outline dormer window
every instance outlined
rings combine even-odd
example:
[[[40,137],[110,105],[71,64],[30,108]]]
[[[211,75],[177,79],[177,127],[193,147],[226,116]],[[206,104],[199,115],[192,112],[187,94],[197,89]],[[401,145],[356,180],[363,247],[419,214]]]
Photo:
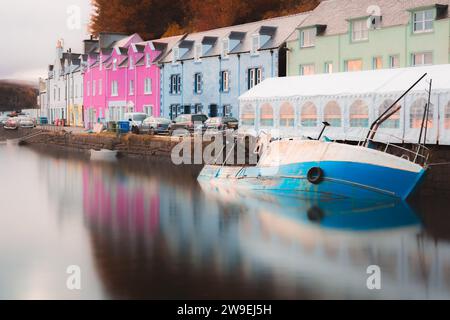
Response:
[[[315,28],[309,28],[307,29],[301,30],[300,39],[300,43],[302,48],[314,47],[317,33],[317,29]]]
[[[413,32],[415,33],[419,33],[432,32],[433,30],[433,24],[435,16],[435,12],[432,8],[428,10],[424,10],[413,12]]]
[[[352,21],[351,25],[352,33],[352,41],[355,42],[368,40],[369,34],[369,32],[368,23],[366,19],[362,19],[358,20]]]
[[[151,66],[151,58],[150,53],[146,53],[145,59],[146,63],[146,66],[149,67]]]
[[[195,46],[194,53],[195,57],[194,57],[196,62],[199,62],[201,60],[202,52],[202,44],[196,44]]]
[[[228,58],[229,50],[229,40],[228,38],[224,38],[222,41],[222,58]]]
[[[251,54],[254,55],[258,54],[258,50],[260,45],[260,40],[259,35],[254,35],[252,38]]]
[[[130,56],[129,59],[129,69],[133,69],[134,67],[134,61],[132,56]]]
[[[173,58],[172,63],[175,64],[176,64],[180,57],[179,56],[180,54],[179,47],[175,47],[173,50]]]
[[[117,59],[115,59],[117,58],[113,59],[113,71],[116,71],[117,69]]]

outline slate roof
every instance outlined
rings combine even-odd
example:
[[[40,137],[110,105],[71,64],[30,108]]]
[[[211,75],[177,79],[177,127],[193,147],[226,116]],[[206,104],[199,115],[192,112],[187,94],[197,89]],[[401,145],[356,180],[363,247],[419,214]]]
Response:
[[[410,10],[417,8],[439,5],[449,5],[450,0],[326,0],[321,2],[301,24],[299,24],[299,28],[312,27],[318,25],[327,25],[323,35],[333,35],[344,34],[348,32],[349,26],[348,20],[367,17],[369,16],[368,9],[371,6],[378,6],[381,10],[382,21],[381,22],[381,28],[408,24],[410,17]],[[289,41],[298,40],[298,33],[294,32],[289,39]],[[445,17],[449,17],[448,10]]]
[[[204,53],[202,57],[220,56],[221,52],[221,39],[228,37],[231,39],[235,39],[240,41],[238,45],[230,50],[230,54],[235,54],[239,53],[250,52],[251,48],[252,35],[256,34],[269,35],[271,36],[270,40],[259,49],[264,50],[274,49],[280,47],[295,30],[297,26],[303,22],[311,12],[307,12],[298,14],[274,18],[245,24],[227,27],[189,34],[182,40],[189,50],[181,57],[181,60],[188,60],[194,58],[194,52],[195,44],[209,44],[214,43],[208,51]],[[164,63],[172,62],[172,51],[161,61]]]

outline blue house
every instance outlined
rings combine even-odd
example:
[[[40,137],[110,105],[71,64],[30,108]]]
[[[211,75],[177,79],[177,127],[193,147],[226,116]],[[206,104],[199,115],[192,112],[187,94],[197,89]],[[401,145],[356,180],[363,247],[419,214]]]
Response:
[[[266,78],[286,76],[286,41],[289,37],[310,13],[298,14],[196,33],[186,35],[161,62],[161,103],[163,116],[173,119],[182,114],[204,113],[210,117],[223,116],[227,115],[239,117],[238,100],[239,96],[255,86]]]

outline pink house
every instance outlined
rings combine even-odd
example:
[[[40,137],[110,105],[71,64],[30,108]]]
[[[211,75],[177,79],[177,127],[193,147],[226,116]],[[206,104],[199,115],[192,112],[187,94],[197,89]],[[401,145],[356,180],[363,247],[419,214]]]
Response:
[[[123,115],[128,112],[141,112],[156,117],[160,116],[161,103],[160,94],[160,70],[158,61],[164,57],[182,37],[173,37],[143,42],[139,35],[135,34],[115,42],[103,49],[99,40],[100,47],[87,54],[84,78],[84,106],[85,124],[89,127],[98,122],[126,120]]]

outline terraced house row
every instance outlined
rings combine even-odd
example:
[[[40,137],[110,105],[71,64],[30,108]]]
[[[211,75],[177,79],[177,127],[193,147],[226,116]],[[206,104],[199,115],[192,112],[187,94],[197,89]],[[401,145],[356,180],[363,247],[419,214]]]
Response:
[[[438,64],[448,64],[450,60],[450,23],[447,0],[324,0],[314,11],[207,31],[167,38],[144,41],[138,34],[130,35],[111,33],[100,34],[98,38],[85,40],[83,53],[77,54],[64,50],[61,41],[58,45],[55,63],[49,67],[49,74],[46,80],[42,80],[41,95],[42,114],[46,115],[53,121],[64,118],[69,125],[89,126],[100,121],[123,120],[125,112],[143,112],[149,115],[174,118],[182,114],[203,113],[211,117],[228,115],[240,118],[239,97],[267,78],[405,67]]]

